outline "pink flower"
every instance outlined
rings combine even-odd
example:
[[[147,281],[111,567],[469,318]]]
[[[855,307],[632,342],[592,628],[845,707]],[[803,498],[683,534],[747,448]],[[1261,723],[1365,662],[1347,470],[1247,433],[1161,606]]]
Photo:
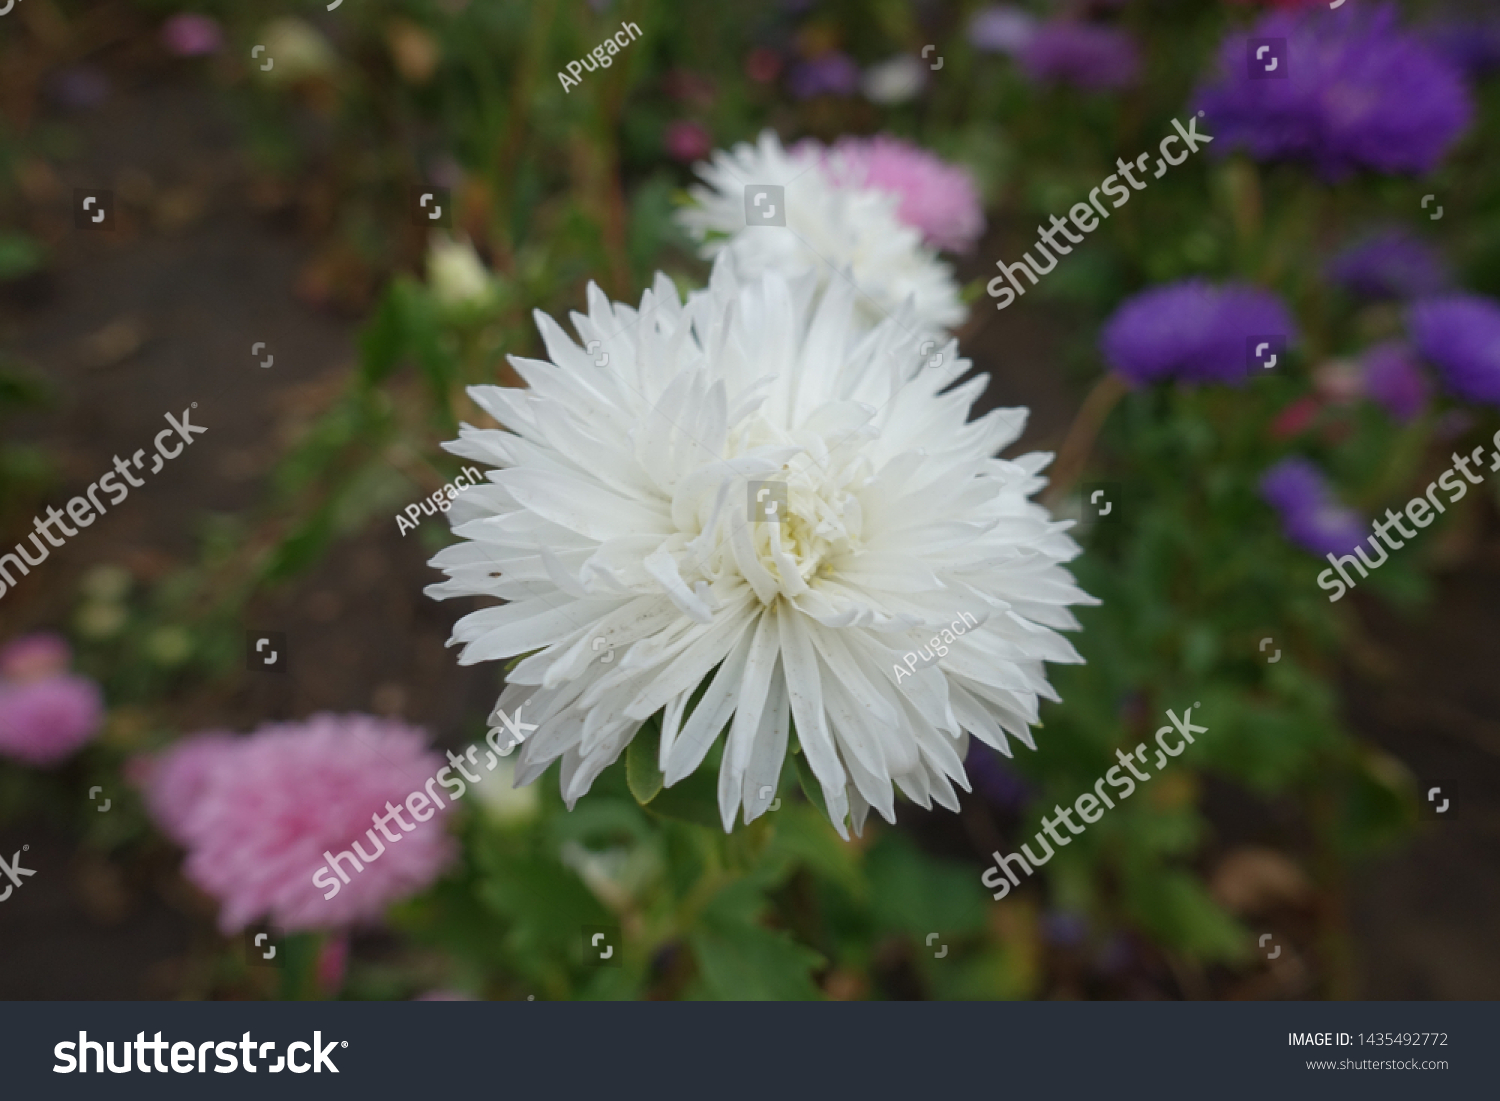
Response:
[[[211,771],[225,751],[236,744],[237,740],[231,733],[215,731],[199,734],[180,741],[156,758],[136,758],[127,767],[127,775],[142,792],[149,812],[166,835],[185,848],[189,844],[187,826],[190,815],[206,788]]]
[[[684,120],[676,120],[668,126],[665,139],[665,146],[668,153],[675,159],[686,163],[700,160],[706,157],[713,148],[712,137],[704,127],[695,122]]]
[[[931,247],[957,252],[969,252],[984,231],[985,221],[976,186],[968,170],[949,164],[927,151],[882,133],[871,138],[843,137],[832,147],[825,163],[825,173],[836,186],[875,188],[900,197],[898,216],[903,222],[919,230]]]
[[[49,632],[39,632],[20,637],[0,649],[0,677],[12,682],[32,681],[66,671],[71,663],[71,651],[66,641],[59,636]]]
[[[147,782],[148,802],[163,828],[180,833],[188,850],[184,874],[221,903],[220,928],[230,934],[263,917],[285,931],[342,927],[377,918],[391,902],[425,889],[435,880],[454,850],[441,822],[448,801],[439,790],[435,818],[425,794],[415,806],[428,814],[422,821],[401,805],[445,767],[442,758],[426,750],[423,732],[400,723],[362,715],[318,714],[300,723],[268,724],[248,737],[207,747],[192,738],[159,761]],[[341,858],[333,873],[325,867],[326,854]],[[192,752],[194,760],[173,759]]]
[[[1304,396],[1284,408],[1271,423],[1270,432],[1274,439],[1287,439],[1302,433],[1315,421],[1322,410],[1322,403],[1319,398],[1312,396]]]
[[[104,710],[101,692],[95,682],[72,674],[62,673],[34,680],[0,685],[0,754],[32,766],[47,767],[61,762],[87,743],[98,731]]]
[[[194,13],[183,12],[172,16],[163,24],[161,32],[163,42],[171,53],[184,57],[200,56],[219,52],[223,43],[223,37],[218,23],[209,17]]]

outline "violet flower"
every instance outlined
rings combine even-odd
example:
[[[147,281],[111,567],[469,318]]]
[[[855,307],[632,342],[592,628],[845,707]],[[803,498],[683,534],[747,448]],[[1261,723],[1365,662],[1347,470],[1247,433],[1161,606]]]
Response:
[[[1409,329],[1418,351],[1437,368],[1446,387],[1458,397],[1479,403],[1500,405],[1500,304],[1492,299],[1472,294],[1457,294],[1418,302],[1409,311]]]
[[[1112,368],[1134,384],[1145,384],[1175,377],[1186,382],[1241,382],[1248,372],[1253,338],[1277,338],[1283,347],[1295,343],[1296,333],[1291,317],[1276,294],[1244,283],[1215,286],[1198,278],[1148,289],[1126,300],[1106,322],[1099,341],[1103,356]]]
[[[1279,512],[1287,539],[1316,556],[1347,554],[1368,535],[1368,526],[1358,514],[1337,501],[1324,475],[1314,464],[1304,458],[1293,456],[1279,461],[1263,475],[1260,485],[1261,496]]]
[[[1044,23],[1017,53],[1018,64],[1032,81],[1038,83],[1064,83],[1089,91],[1125,88],[1135,82],[1140,68],[1139,53],[1132,38],[1124,32],[1108,26],[1059,19]]]
[[[1322,8],[1266,15],[1246,34],[1230,34],[1219,50],[1219,70],[1212,83],[1199,91],[1196,106],[1206,112],[1206,128],[1219,140],[1218,155],[1241,147],[1257,160],[1293,159],[1310,163],[1323,177],[1336,180],[1362,168],[1388,173],[1424,173],[1435,167],[1469,125],[1475,111],[1460,71],[1423,40],[1398,26],[1396,9],[1391,4],[1365,5],[1355,3],[1334,11]],[[1267,59],[1280,64],[1284,77],[1253,70],[1251,48],[1256,43],[1273,48]]]
[[[1393,228],[1378,233],[1340,252],[1327,266],[1326,273],[1330,280],[1359,296],[1372,299],[1404,299],[1430,296],[1446,289],[1449,282],[1448,272],[1438,251],[1405,229]]]

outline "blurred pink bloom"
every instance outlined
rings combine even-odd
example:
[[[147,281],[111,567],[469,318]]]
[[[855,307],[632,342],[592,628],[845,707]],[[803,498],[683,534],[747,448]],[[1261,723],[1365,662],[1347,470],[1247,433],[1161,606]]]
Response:
[[[127,767],[127,776],[141,789],[149,812],[166,835],[185,848],[188,844],[187,823],[191,812],[206,788],[211,770],[226,750],[234,746],[237,739],[228,732],[205,732],[182,740],[157,757],[135,758]]]
[[[184,12],[172,16],[163,24],[161,32],[163,42],[171,53],[183,57],[201,56],[216,53],[222,48],[224,38],[217,22],[209,17],[194,13]]]
[[[32,766],[45,767],[61,762],[87,743],[98,731],[104,711],[101,692],[94,682],[76,675],[61,673],[34,680],[0,684],[0,754]]]
[[[390,903],[428,887],[455,850],[441,823],[447,801],[437,808],[438,817],[404,824],[402,803],[445,767],[442,758],[426,750],[423,732],[400,723],[364,715],[319,714],[299,723],[267,724],[248,737],[212,748],[197,747],[201,759],[156,771],[148,782],[148,803],[165,829],[179,830],[189,852],[183,869],[188,878],[221,903],[220,928],[230,934],[263,917],[286,931],[345,927],[355,922],[376,919]],[[325,853],[342,854],[357,844],[363,856],[345,884],[329,875],[324,885],[315,885],[312,877],[324,871]],[[340,888],[325,896],[327,882]]]
[[[824,172],[835,186],[874,188],[900,196],[898,215],[901,221],[919,230],[931,247],[957,252],[968,252],[985,230],[985,220],[976,186],[967,168],[948,164],[926,150],[882,133],[871,138],[843,137],[830,149]]]
[[[665,139],[666,150],[674,159],[684,162],[693,162],[705,158],[713,148],[712,138],[708,131],[698,123],[686,120],[676,120],[668,126]]]
[[[0,677],[12,682],[32,681],[66,671],[71,663],[71,651],[66,641],[58,635],[48,632],[39,632],[20,637],[0,649]]]

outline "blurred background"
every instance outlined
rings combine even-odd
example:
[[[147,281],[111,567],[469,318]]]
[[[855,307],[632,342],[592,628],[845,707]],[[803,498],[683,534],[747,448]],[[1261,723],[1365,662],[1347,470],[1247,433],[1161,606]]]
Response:
[[[1489,479],[1337,604],[1314,583],[1342,523],[1398,507],[1500,426],[1500,335],[1482,310],[1500,291],[1499,18],[1486,3],[1267,5],[1201,0],[984,4],[944,0],[347,0],[334,4],[16,0],[0,22],[0,542],[8,547],[187,410],[208,432],[60,547],[0,599],[0,853],[35,871],[0,904],[0,998],[811,998],[864,999],[1491,998],[1500,995],[1500,687],[1493,676],[1500,623],[1500,497]],[[786,141],[891,133],[966,171],[985,213],[983,235],[948,256],[973,305],[959,347],[991,381],[979,408],[1030,407],[1021,451],[1062,451],[1048,505],[1082,521],[1076,576],[1104,604],[1080,610],[1082,666],[1049,670],[1063,702],[1044,704],[1036,748],[1006,759],[975,743],[961,814],[909,805],[846,844],[794,784],[776,815],[728,837],[691,802],[640,805],[619,762],[570,815],[551,771],[532,788],[468,799],[448,819],[452,856],[420,889],[392,890],[378,920],[282,933],[274,965],[220,921],[224,901],[184,872],[184,847],[148,794],[162,755],[194,735],[358,713],[420,729],[441,750],[479,742],[504,675],[496,663],[461,669],[445,644],[456,616],[481,605],[425,598],[430,556],[453,539],[439,515],[402,531],[395,516],[453,480],[462,464],[439,448],[464,422],[488,424],[463,387],[518,382],[503,356],[541,354],[531,313],[582,310],[588,280],[633,303],[657,270],[700,287],[709,268],[674,221],[698,162],[770,127]],[[1101,347],[1101,335],[1140,294],[1193,281],[1262,288],[1288,310],[1298,334],[1275,376],[1232,385],[1142,337],[1152,377]],[[978,881],[994,850],[1012,851],[1177,708],[1212,730],[1166,775],[999,903]],[[1216,144],[1156,180],[1004,312],[983,291],[997,260],[1017,261],[1045,223],[1201,107]],[[1306,41],[1323,86],[1296,103],[1245,98],[1245,35]],[[629,21],[641,36],[573,88],[557,75]],[[1467,344],[1419,318],[1431,304],[1479,310]],[[589,966],[578,942],[594,926],[619,938],[618,966]],[[438,188],[451,204],[441,232],[417,221],[413,190]],[[1394,116],[1449,97],[1452,137]],[[1092,524],[1079,488],[1118,487],[1115,523]],[[1359,96],[1378,96],[1387,132],[1359,120]],[[285,660],[257,666],[254,640],[271,632]]]

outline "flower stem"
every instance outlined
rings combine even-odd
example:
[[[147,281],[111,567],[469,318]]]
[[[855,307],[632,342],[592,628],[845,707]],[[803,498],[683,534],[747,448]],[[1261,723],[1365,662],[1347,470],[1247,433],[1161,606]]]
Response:
[[[1049,506],[1053,505],[1064,495],[1084,469],[1098,434],[1109,414],[1128,389],[1127,384],[1116,373],[1109,373],[1100,379],[1089,392],[1072,423],[1052,467],[1051,480],[1042,500]]]

